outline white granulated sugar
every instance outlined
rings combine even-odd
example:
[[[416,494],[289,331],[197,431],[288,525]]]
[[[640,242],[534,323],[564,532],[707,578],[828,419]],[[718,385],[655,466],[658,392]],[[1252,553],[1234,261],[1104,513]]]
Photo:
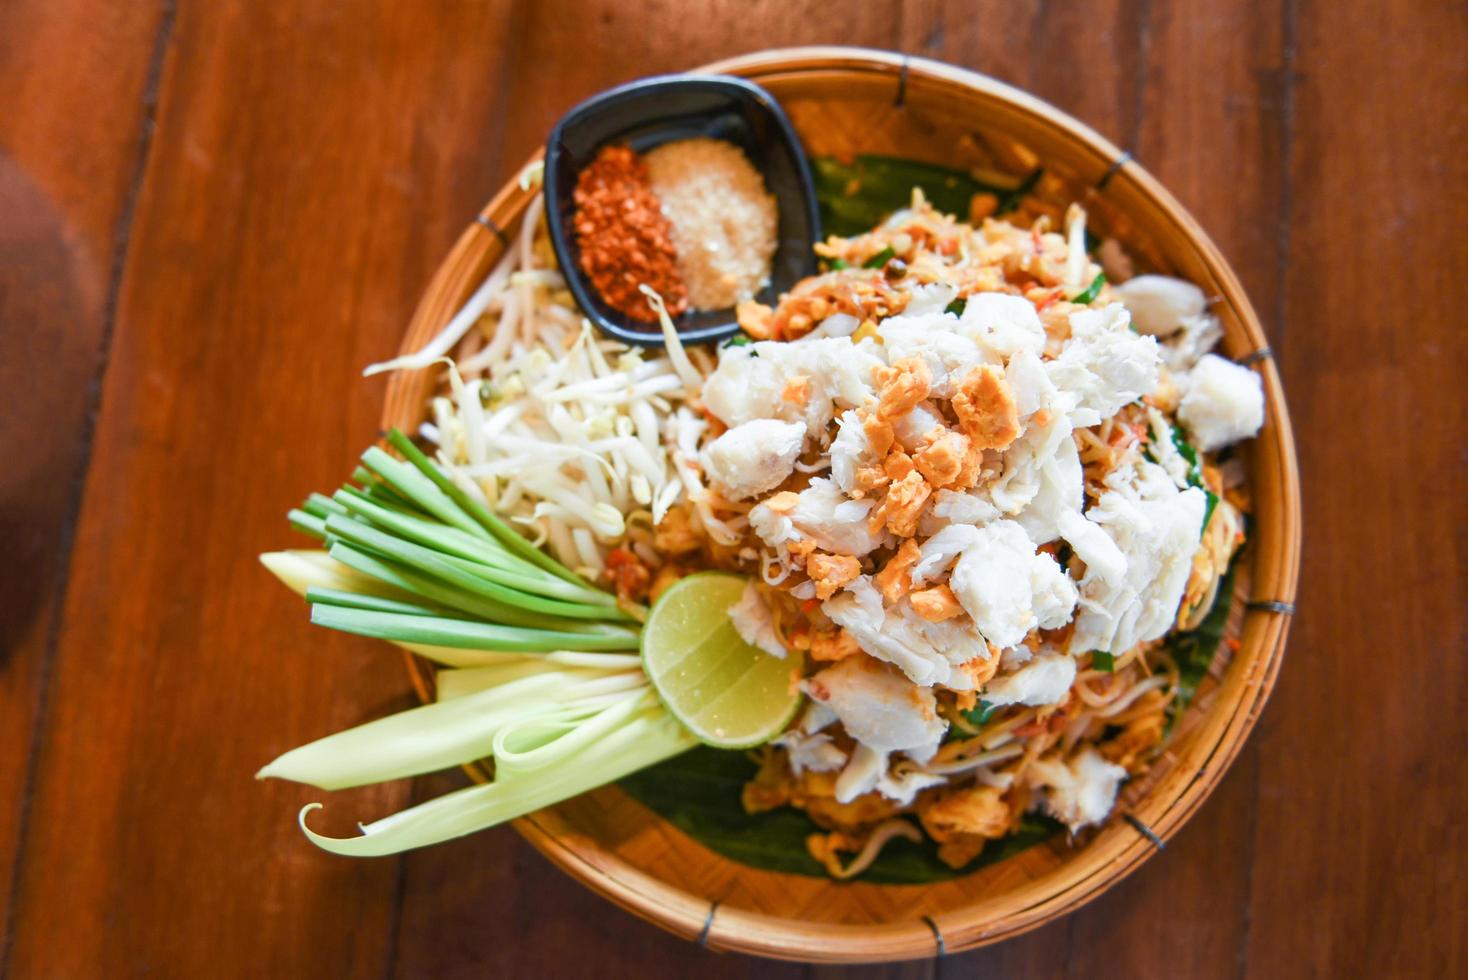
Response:
[[[723,140],[695,138],[665,144],[649,152],[645,158],[652,187],[670,223],[679,267],[693,307],[705,310],[725,309],[751,298],[767,284],[777,241],[778,216],[775,198],[766,191],[762,178],[739,148]]]

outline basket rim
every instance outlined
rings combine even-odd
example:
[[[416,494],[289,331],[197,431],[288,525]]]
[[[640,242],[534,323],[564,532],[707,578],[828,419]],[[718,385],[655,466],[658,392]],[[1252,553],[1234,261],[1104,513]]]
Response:
[[[1223,300],[1235,314],[1263,380],[1271,439],[1259,438],[1258,451],[1270,449],[1281,501],[1277,567],[1256,581],[1242,640],[1260,652],[1251,662],[1240,657],[1227,673],[1239,695],[1214,705],[1213,731],[1203,759],[1143,833],[1088,857],[1086,872],[1059,887],[1015,889],[1028,895],[996,923],[961,918],[961,910],[870,926],[791,920],[739,908],[727,908],[646,873],[582,837],[570,842],[554,811],[538,811],[514,821],[515,829],[555,865],[616,905],[671,932],[715,949],[801,962],[873,962],[919,958],[975,948],[1025,933],[1079,907],[1125,878],[1180,829],[1216,787],[1258,719],[1278,676],[1289,626],[1289,615],[1268,603],[1292,606],[1296,592],[1301,534],[1301,503],[1292,429],[1280,379],[1257,316],[1231,267],[1191,214],[1134,159],[1091,128],[1040,99],[981,73],[925,58],[872,49],[836,46],[806,46],[759,51],[696,67],[694,72],[731,74],[755,81],[836,73],[891,80],[897,105],[913,85],[955,86],[1057,130],[1091,157],[1101,187],[1124,186],[1167,216],[1211,274]],[[511,179],[480,212],[443,260],[420,301],[402,341],[404,351],[434,332],[473,286],[476,264],[468,258],[485,250],[487,232],[508,247],[506,229],[534,196]],[[390,380],[383,410],[384,429],[413,406],[415,387],[397,373]],[[432,695],[423,665],[405,651],[409,675],[420,699]],[[1098,838],[1064,866],[1076,865],[1102,842]],[[544,151],[535,152],[525,165],[540,161]],[[467,766],[470,778],[484,778]]]

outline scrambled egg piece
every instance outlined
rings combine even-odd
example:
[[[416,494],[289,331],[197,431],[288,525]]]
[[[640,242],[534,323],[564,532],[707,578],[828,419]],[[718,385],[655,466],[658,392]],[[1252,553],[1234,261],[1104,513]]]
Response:
[[[959,484],[959,478],[967,465],[974,470],[970,461],[974,447],[972,441],[961,432],[946,430],[917,452],[913,459],[915,466],[933,488],[948,488]]]
[[[878,418],[889,421],[905,415],[927,398],[931,389],[932,376],[927,363],[920,357],[898,359],[889,366],[877,367],[873,374],[879,397],[877,412]]]
[[[963,609],[950,587],[945,584],[940,584],[931,588],[914,592],[910,595],[909,600],[914,610],[925,619],[936,622],[943,621],[963,613]]]
[[[815,552],[807,557],[806,568],[807,574],[816,587],[816,597],[822,600],[828,599],[844,586],[858,577],[862,572],[860,563],[855,557],[831,555]]]
[[[916,533],[918,520],[931,493],[931,488],[919,472],[913,470],[890,484],[879,506],[872,511],[869,520],[873,533],[878,533],[884,525],[893,534],[901,538],[910,538]],[[902,458],[910,464],[910,460],[904,454]]]
[[[1019,434],[1019,419],[1016,404],[1011,390],[998,369],[987,365],[969,373],[963,380],[954,395],[951,404],[963,429],[976,448],[1002,450],[1008,447]]]
[[[860,646],[849,632],[839,627],[817,629],[811,633],[809,654],[814,661],[834,662],[861,652]]]
[[[916,541],[911,538],[903,541],[897,552],[873,578],[873,583],[889,604],[895,604],[899,598],[908,592],[912,584],[911,572],[918,562],[922,552]]]

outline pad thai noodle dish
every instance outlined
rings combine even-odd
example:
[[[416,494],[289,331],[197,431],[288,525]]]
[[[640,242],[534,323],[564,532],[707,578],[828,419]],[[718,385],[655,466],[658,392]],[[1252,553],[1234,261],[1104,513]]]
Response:
[[[1174,277],[1135,273],[1125,249],[1088,226],[1083,208],[979,193],[959,215],[943,213],[915,179],[899,208],[858,232],[815,243],[820,271],[779,296],[767,291],[775,214],[759,176],[735,147],[705,138],[646,160],[614,146],[583,171],[576,195],[580,268],[561,268],[549,240],[535,166],[520,176],[529,204],[505,248],[458,314],[422,349],[369,371],[432,371],[443,378],[414,431],[391,433],[334,495],[314,494],[290,518],[318,547],[263,556],[269,568],[310,600],[314,623],[403,645],[434,664],[434,701],[288,752],[260,772],[332,790],[474,763],[485,780],[333,838],[306,808],[300,825],[321,848],[353,856],[393,853],[495,825],[619,779],[640,800],[650,766],[681,765],[646,802],[699,840],[698,808],[722,807],[718,823],[758,838],[765,819],[798,826],[798,851],[781,868],[848,879],[879,868],[883,852],[922,850],[937,868],[965,869],[1024,832],[1081,840],[1117,810],[1119,791],[1164,756],[1168,737],[1206,669],[1232,600],[1231,562],[1244,543],[1249,502],[1242,459],[1231,447],[1259,432],[1265,406],[1259,374],[1211,352],[1223,333],[1202,289]],[[570,274],[586,276],[612,305],[644,320],[660,347],[628,346],[598,334],[566,289]],[[723,308],[741,329],[721,345],[683,346],[674,323],[681,310]],[[716,798],[687,772],[702,759],[738,781]]]

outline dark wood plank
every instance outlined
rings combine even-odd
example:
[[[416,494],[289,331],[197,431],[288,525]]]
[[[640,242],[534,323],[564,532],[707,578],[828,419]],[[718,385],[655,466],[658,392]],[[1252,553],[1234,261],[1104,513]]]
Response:
[[[504,4],[337,6],[239,3],[193,4],[180,9],[166,63],[153,152],[139,203],[76,548],[17,902],[11,969],[15,976],[382,975],[393,935],[398,862],[342,862],[315,851],[293,826],[295,808],[320,794],[251,780],[255,768],[289,746],[406,702],[401,663],[383,648],[309,630],[302,607],[253,563],[255,551],[296,542],[284,526],[283,511],[307,490],[335,485],[375,431],[382,384],[359,381],[360,366],[395,347],[408,313],[441,255],[494,185],[483,155],[494,143]],[[324,824],[339,830],[401,804],[406,786],[335,798]]]
[[[146,91],[160,28],[161,3],[142,3],[108,9],[90,0],[19,2],[0,7],[0,124],[0,367],[0,442],[11,449],[0,475],[0,539],[5,542],[5,561],[0,564],[0,973],[9,938],[12,887],[25,813],[33,734],[44,699],[46,664],[58,627],[58,606],[80,492],[96,384],[102,364],[120,242],[126,239],[130,201],[145,143]]]
[[[1464,836],[1468,683],[1468,594],[1464,584],[1468,424],[1463,379],[1468,360],[1455,300],[1468,276],[1462,233],[1468,175],[1462,151],[1468,84],[1468,20],[1452,5],[1379,4],[1343,25],[1334,5],[1302,1],[1292,13],[1289,42],[1297,52],[1286,215],[1285,340],[1281,359],[1297,432],[1305,500],[1305,566],[1289,656],[1260,736],[1259,815],[1255,834],[1248,964],[1254,972],[1330,976],[1463,976],[1468,967],[1460,910],[1468,907],[1468,843]]]
[[[685,70],[740,53],[793,45],[838,43],[874,47],[892,47],[901,25],[901,2],[884,0],[845,5],[832,24],[832,6],[819,0],[710,0],[693,7],[675,0],[652,0],[636,6],[609,0],[518,0],[518,40],[506,111],[506,151],[510,160],[520,160],[542,145],[554,122],[577,102],[607,87],[647,75]]]

